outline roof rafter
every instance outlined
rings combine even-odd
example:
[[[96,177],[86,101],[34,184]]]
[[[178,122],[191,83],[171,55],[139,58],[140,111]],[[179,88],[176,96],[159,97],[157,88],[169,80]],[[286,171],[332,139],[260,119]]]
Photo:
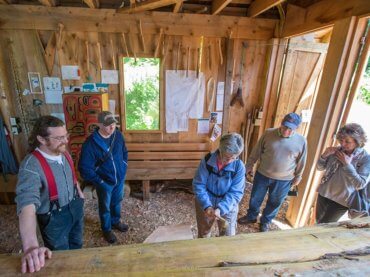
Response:
[[[231,0],[214,0],[212,3],[212,15],[218,14],[220,12],[230,3],[233,1]]]
[[[100,7],[100,4],[99,0],[83,0],[83,1],[89,8],[96,9]]]
[[[286,0],[254,0],[248,9],[247,16],[250,17],[254,17],[262,13],[267,10],[268,10],[277,5],[285,1]]]
[[[51,7],[55,7],[56,5],[56,1],[54,0],[39,0],[40,3],[45,6]],[[6,1],[8,1],[6,0],[4,0]],[[9,1],[11,0],[8,0]]]
[[[181,0],[149,0],[144,2],[138,3],[134,3],[136,4],[129,7],[125,7],[117,9],[118,14],[119,13],[136,13],[151,10],[158,8],[175,4],[180,1],[181,2],[183,1]]]

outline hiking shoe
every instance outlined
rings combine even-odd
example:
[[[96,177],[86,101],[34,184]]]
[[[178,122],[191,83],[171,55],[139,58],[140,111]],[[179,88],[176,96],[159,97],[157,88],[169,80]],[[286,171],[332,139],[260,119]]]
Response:
[[[119,222],[119,223],[112,225],[112,228],[120,231],[121,232],[127,232],[129,228],[130,227],[126,224]]]
[[[260,232],[268,232],[270,228],[270,224],[268,223],[260,223],[259,228]]]
[[[114,233],[110,230],[111,231],[103,231],[103,235],[106,241],[111,244],[115,243],[117,240],[117,239]]]
[[[257,219],[250,219],[246,216],[244,216],[240,218],[239,217],[238,222],[239,224],[243,225],[255,223],[257,222]]]

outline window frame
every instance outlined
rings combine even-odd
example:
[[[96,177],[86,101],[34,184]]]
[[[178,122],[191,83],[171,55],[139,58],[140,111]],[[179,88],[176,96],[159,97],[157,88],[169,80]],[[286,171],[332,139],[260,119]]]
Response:
[[[124,89],[125,88],[124,83],[124,58],[128,57],[130,58],[134,58],[136,57],[123,55],[121,54],[119,57],[119,72],[120,76],[119,81],[119,90],[120,108],[121,126],[122,132],[129,133],[148,133],[152,134],[159,133],[163,133],[165,124],[164,119],[164,105],[165,101],[164,96],[165,98],[164,89],[164,74],[163,69],[162,58],[160,58],[159,67],[159,130],[126,130],[126,103]],[[145,54],[136,55],[137,58],[156,58],[152,55]]]

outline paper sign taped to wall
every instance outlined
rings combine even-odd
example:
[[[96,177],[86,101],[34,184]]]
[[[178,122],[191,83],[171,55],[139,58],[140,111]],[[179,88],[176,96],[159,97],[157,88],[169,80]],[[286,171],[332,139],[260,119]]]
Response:
[[[70,65],[66,66],[66,65],[61,67],[62,75],[62,79],[65,80],[80,80],[80,71],[78,66]]]

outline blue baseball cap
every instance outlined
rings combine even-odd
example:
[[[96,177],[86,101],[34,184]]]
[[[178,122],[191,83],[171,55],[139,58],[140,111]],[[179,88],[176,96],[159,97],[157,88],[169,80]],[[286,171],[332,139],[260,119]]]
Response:
[[[302,121],[300,116],[298,114],[294,113],[290,113],[286,115],[285,116],[282,122],[282,125],[291,129],[294,130],[298,128],[301,122]]]

